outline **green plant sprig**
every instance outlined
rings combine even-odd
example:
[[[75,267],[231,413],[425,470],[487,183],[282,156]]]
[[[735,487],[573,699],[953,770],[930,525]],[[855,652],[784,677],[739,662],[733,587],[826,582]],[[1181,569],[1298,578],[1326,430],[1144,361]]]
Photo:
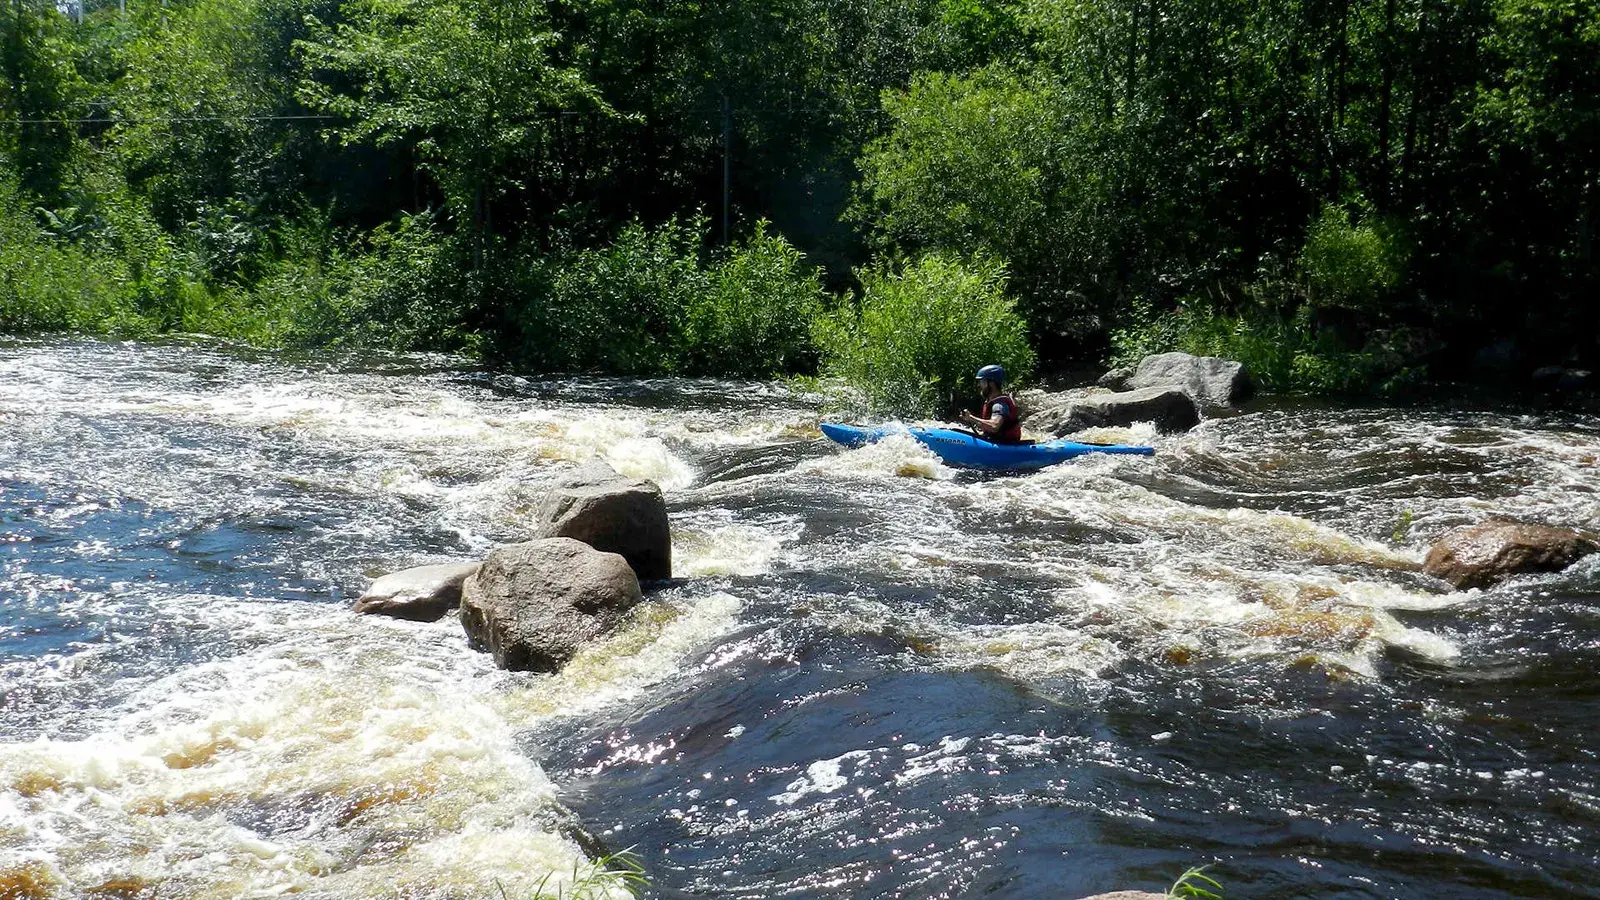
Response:
[[[1201,900],[1222,900],[1223,886],[1216,880],[1204,874],[1210,865],[1189,868],[1181,875],[1166,892],[1166,897],[1181,900],[1197,898]],[[1200,884],[1208,885],[1217,891],[1210,890]]]

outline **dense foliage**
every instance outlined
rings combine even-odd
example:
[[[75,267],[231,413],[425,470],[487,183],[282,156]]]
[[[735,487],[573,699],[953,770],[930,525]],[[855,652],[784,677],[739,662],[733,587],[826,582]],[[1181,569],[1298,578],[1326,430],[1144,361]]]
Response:
[[[822,351],[822,374],[851,386],[865,401],[866,408],[911,417],[930,411],[950,415],[972,401],[976,369],[991,362],[1004,366],[1012,383],[1029,377],[1036,358],[1026,339],[1026,324],[1004,292],[1006,277],[1002,265],[982,258],[969,265],[935,252],[902,266],[879,266],[861,272],[861,296],[816,319],[816,337]]]
[[[515,304],[511,326],[505,330],[502,354],[543,371],[605,371],[625,374],[764,375],[802,368],[809,353],[807,322],[821,306],[823,294],[813,271],[803,268],[798,252],[759,222],[750,238],[706,260],[700,252],[700,224],[670,220],[654,230],[637,223],[626,226],[608,246],[552,256],[543,266],[522,276],[535,281]]]
[[[1009,292],[1027,342],[1046,366],[1176,347],[1241,355],[1274,387],[1364,391],[1470,371],[1475,360],[1523,368],[1600,357],[1594,236],[1600,195],[1600,0],[1318,0],[1276,5],[1234,0],[696,0],[570,0],[509,4],[496,0],[4,0],[0,19],[0,330],[201,331],[261,342],[463,349],[542,369],[757,375],[824,364],[853,372],[843,347],[873,344],[871,308],[909,290]],[[931,297],[929,334],[961,343],[965,310]],[[944,392],[943,358],[921,357],[914,374],[925,402]],[[911,391],[910,373],[869,376]]]

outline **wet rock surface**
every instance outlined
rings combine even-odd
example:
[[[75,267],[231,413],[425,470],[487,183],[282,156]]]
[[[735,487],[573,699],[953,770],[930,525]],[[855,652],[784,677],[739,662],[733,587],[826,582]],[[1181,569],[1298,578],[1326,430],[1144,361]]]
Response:
[[[491,552],[478,570],[464,585],[461,602],[461,620],[472,647],[492,653],[498,666],[513,670],[556,672],[585,645],[607,634],[642,597],[635,573],[620,555],[599,551],[579,541],[564,536],[503,546]]]
[[[1101,387],[1116,391],[1126,390],[1128,381],[1134,374],[1135,370],[1131,367],[1119,367],[1108,371],[1097,380],[1096,384]]]
[[[1037,406],[1029,412],[1026,424],[1032,430],[1058,437],[1094,427],[1118,426],[1123,427],[1139,422],[1152,422],[1163,432],[1179,432],[1191,429],[1200,422],[1200,411],[1194,399],[1181,389],[1169,386],[1121,392],[1095,393],[1077,396],[1035,395]]]
[[[1254,385],[1242,363],[1217,357],[1198,357],[1186,353],[1170,352],[1145,357],[1123,384],[1128,390],[1135,390],[1175,385],[1187,392],[1202,406],[1214,408],[1234,407],[1248,400],[1254,394]]]
[[[1571,529],[1509,522],[1490,522],[1457,529],[1448,533],[1429,550],[1424,566],[1425,572],[1449,583],[1458,590],[1488,587],[1516,574],[1561,571],[1587,555],[1600,550],[1593,540]]]
[[[1565,393],[1582,391],[1592,389],[1596,383],[1591,370],[1556,366],[1545,366],[1534,370],[1530,376],[1530,383],[1536,389],[1549,393]]]
[[[1115,892],[1093,895],[1081,900],[1164,900],[1167,895],[1141,891],[1119,891]]]
[[[354,612],[358,614],[374,614],[415,621],[436,621],[458,607],[464,582],[480,568],[477,562],[417,566],[377,578],[355,604]]]
[[[672,545],[668,515],[660,487],[651,481],[626,478],[604,463],[592,462],[582,466],[562,480],[543,501],[538,512],[537,538],[565,537],[580,541],[599,551],[622,555],[641,581],[653,581],[671,577]]]

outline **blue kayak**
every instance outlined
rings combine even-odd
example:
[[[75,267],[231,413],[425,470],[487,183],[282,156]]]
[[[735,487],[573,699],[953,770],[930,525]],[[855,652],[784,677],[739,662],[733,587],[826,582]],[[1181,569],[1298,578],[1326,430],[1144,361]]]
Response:
[[[961,467],[1006,470],[1029,470],[1042,468],[1090,453],[1133,455],[1154,455],[1154,448],[1146,446],[1090,444],[1061,440],[1013,445],[998,444],[978,437],[970,432],[943,428],[905,427],[868,427],[821,422],[820,428],[828,438],[847,447],[857,447],[874,442],[893,434],[908,433],[948,464]]]

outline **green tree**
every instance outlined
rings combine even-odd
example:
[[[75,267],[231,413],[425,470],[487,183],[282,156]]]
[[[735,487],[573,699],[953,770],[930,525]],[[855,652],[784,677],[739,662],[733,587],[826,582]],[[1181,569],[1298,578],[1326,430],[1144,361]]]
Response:
[[[11,165],[20,181],[19,188],[53,206],[63,196],[62,186],[78,151],[78,132],[73,120],[83,116],[89,87],[78,74],[68,19],[53,5],[34,0],[7,0],[0,4],[0,132],[0,165]]]
[[[495,203],[521,189],[550,143],[562,113],[604,111],[608,108],[577,66],[562,60],[561,36],[551,28],[546,4],[493,0],[347,0],[338,23],[315,22],[310,37],[296,44],[309,73],[300,90],[307,105],[347,119],[330,131],[345,144],[368,142],[380,146],[402,141],[414,149],[423,167],[438,181],[451,214],[474,234],[474,255],[479,262],[488,237],[493,234]]]
[[[261,196],[282,131],[270,118],[279,112],[280,93],[268,78],[259,0],[201,0],[176,7],[135,6],[132,14],[138,21],[138,35],[117,49],[122,72],[113,92],[115,125],[107,136],[130,180],[150,202],[159,220],[172,231],[183,231],[192,223],[201,224],[209,209],[214,226],[219,208],[233,198]],[[234,218],[249,211],[235,208]]]
[[[872,227],[882,246],[907,250],[934,249],[963,254],[983,254],[1008,261],[1036,340],[1052,351],[1099,328],[1094,309],[1080,291],[1112,268],[1113,223],[1103,220],[1109,186],[1092,136],[1069,117],[1052,85],[995,66],[964,76],[931,73],[919,76],[907,90],[886,92],[883,104],[892,124],[888,133],[867,146],[861,160],[862,182],[854,217]]]

